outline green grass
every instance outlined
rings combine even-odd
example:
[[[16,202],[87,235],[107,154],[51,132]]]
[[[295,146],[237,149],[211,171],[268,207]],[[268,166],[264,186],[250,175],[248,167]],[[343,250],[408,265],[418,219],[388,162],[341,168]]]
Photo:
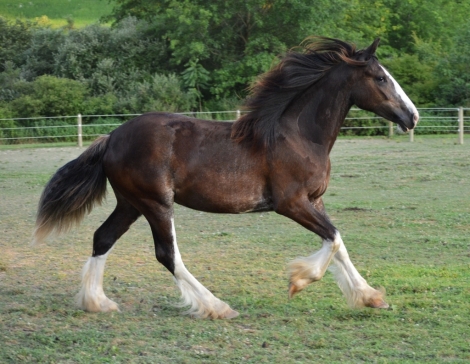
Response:
[[[144,219],[139,219],[119,242],[108,259],[104,285],[107,295],[119,303],[122,313],[90,314],[73,308],[73,297],[78,288],[80,270],[90,253],[93,232],[114,208],[112,195],[105,205],[95,209],[79,228],[66,235],[50,239],[46,244],[33,247],[29,245],[37,202],[43,185],[54,171],[82,151],[75,147],[0,150],[0,362],[119,363],[410,363],[467,363],[470,359],[470,332],[468,321],[470,310],[470,192],[470,144],[455,145],[456,137],[420,137],[412,144],[405,138],[340,138],[332,152],[332,178],[324,200],[329,213],[342,235],[353,262],[370,285],[386,287],[389,310],[350,310],[329,273],[291,300],[287,299],[286,263],[295,257],[308,255],[319,248],[319,238],[287,219],[274,213],[235,215],[214,215],[177,207],[175,220],[180,249],[188,269],[207,287],[242,314],[234,320],[197,320],[181,315],[181,310],[172,306],[179,296],[169,273],[155,261],[150,230]]]
[[[106,0],[34,0],[30,1],[24,0],[0,0],[0,15],[9,19],[40,20],[44,25],[48,24],[57,27],[63,26],[67,24],[67,19],[72,19],[75,26],[80,27],[93,23],[98,22],[101,17],[110,13],[114,5]]]

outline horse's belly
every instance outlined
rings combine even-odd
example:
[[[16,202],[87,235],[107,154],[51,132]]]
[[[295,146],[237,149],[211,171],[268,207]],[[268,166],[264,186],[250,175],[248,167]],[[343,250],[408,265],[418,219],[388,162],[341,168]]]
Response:
[[[174,198],[175,202],[184,206],[194,209],[202,211],[218,213],[240,213],[272,210],[272,203],[271,199],[261,186],[240,186],[240,183],[235,182],[226,184],[214,181],[213,183],[208,182],[203,185],[193,185],[189,188],[180,189],[176,189]]]

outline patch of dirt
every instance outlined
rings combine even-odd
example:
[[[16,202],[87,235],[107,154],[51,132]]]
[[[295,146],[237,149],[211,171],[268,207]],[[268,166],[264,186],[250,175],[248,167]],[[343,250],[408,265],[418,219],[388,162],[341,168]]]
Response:
[[[364,212],[373,211],[370,209],[363,208],[357,207],[348,207],[341,210],[344,211],[360,211]]]

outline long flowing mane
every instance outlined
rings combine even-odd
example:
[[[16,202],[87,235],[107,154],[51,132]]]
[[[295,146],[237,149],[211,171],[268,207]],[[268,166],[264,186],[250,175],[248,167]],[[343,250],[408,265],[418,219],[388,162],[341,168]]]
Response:
[[[244,107],[249,113],[244,115],[235,122],[232,128],[232,138],[238,142],[246,141],[253,143],[257,147],[272,145],[275,139],[277,126],[281,117],[292,101],[323,77],[333,66],[343,62],[354,65],[363,66],[367,63],[353,58],[363,51],[356,51],[355,45],[335,39],[323,37],[310,37],[303,43],[301,52],[291,51],[285,56],[280,61],[274,68],[262,75],[251,88],[251,95],[245,103]]]

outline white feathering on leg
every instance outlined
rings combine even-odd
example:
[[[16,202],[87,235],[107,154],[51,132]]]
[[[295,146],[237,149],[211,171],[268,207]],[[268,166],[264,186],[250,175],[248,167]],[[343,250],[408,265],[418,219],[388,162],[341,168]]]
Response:
[[[181,307],[190,306],[190,308],[183,313],[199,318],[235,318],[239,313],[231,309],[230,306],[216,297],[199,282],[186,268],[183,262],[177,245],[175,228],[173,218],[172,221],[172,229],[174,253],[174,261],[175,265],[174,278],[176,283],[182,294],[181,301],[177,306]]]
[[[82,283],[81,288],[75,299],[76,305],[83,310],[91,312],[100,312],[119,311],[118,305],[113,301],[106,297],[103,288],[103,278],[105,265],[107,257],[110,252],[109,250],[106,254],[99,256],[89,258],[85,264],[82,271]]]
[[[332,272],[339,287],[345,296],[350,307],[355,308],[365,307],[370,300],[371,299],[379,295],[383,295],[383,292],[380,292],[369,286],[366,280],[362,277],[354,266],[350,259],[346,247],[341,239],[341,244],[332,261],[333,265],[329,267],[330,272]]]

